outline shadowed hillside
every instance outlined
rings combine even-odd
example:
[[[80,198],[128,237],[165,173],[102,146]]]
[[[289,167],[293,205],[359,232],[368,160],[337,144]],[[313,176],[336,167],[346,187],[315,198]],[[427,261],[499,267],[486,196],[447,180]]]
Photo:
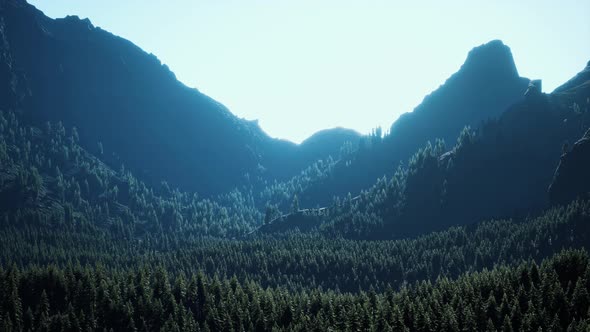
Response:
[[[255,122],[237,118],[221,104],[177,81],[173,73],[154,56],[78,17],[51,20],[22,0],[0,0],[0,331],[193,331],[386,331],[550,331],[589,332],[590,320],[590,135],[590,65],[550,94],[541,93],[538,82],[519,77],[509,48],[497,40],[472,49],[462,67],[410,113],[403,114],[384,136],[380,127],[365,137],[343,127],[320,131],[298,145],[268,137]]]
[[[165,180],[174,186],[208,195],[225,191],[259,177],[262,181],[288,177],[320,158],[336,154],[345,141],[358,139],[357,134],[333,132],[325,147],[321,141],[300,147],[289,142],[270,138],[260,128],[256,122],[239,119],[221,104],[196,90],[185,86],[177,80],[173,72],[152,54],[148,54],[132,43],[94,26],[88,19],[82,20],[75,16],[53,20],[21,0],[2,0],[0,16],[0,80],[3,108],[16,107],[23,109],[27,120],[36,125],[60,121],[69,127],[75,127],[79,130],[81,144],[93,153],[99,153],[106,162],[116,168],[123,164],[143,179],[155,184]]]
[[[587,80],[581,80],[568,82],[567,89],[560,89],[550,94],[530,93],[522,100],[510,106],[496,119],[490,119],[475,130],[465,126],[454,145],[448,148],[441,140],[428,142],[397,168],[392,176],[382,177],[356,195],[340,195],[331,200],[321,212],[312,210],[304,215],[293,214],[280,219],[278,224],[271,227],[264,227],[262,231],[283,232],[297,228],[308,231],[320,230],[326,234],[363,239],[369,238],[378,239],[411,236],[456,225],[467,224],[490,218],[522,218],[539,213],[553,204],[565,204],[578,197],[586,197],[590,189],[587,179],[588,154],[586,132],[590,125],[590,89]],[[341,160],[325,178],[297,195],[307,198],[306,192],[325,194],[324,182],[347,186],[347,181],[337,177]],[[352,171],[355,167],[353,159],[347,167]],[[577,141],[569,152],[568,143]],[[377,146],[385,143],[377,140]],[[303,207],[315,206],[304,203]]]
[[[380,129],[372,136],[366,137],[360,144],[358,153],[350,156],[350,161],[335,168],[332,182],[322,184],[323,195],[313,195],[315,201],[329,202],[333,195],[345,195],[348,191],[355,195],[384,175],[392,175],[399,163],[404,162],[416,151],[429,141],[433,142],[437,139],[441,139],[449,146],[453,146],[464,126],[476,128],[483,122],[497,117],[514,103],[523,99],[529,83],[528,79],[519,77],[510,49],[499,40],[495,40],[475,48],[470,51],[465,62],[458,71],[437,89],[430,94],[411,112],[403,114],[393,123],[388,134],[381,138]]]

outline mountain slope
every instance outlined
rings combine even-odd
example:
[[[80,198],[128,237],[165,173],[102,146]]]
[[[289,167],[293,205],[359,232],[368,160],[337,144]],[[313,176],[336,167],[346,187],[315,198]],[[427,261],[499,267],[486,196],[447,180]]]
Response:
[[[553,204],[564,204],[578,197],[584,197],[590,195],[590,175],[588,171],[590,168],[590,128],[581,139],[575,143],[570,151],[565,151],[555,172],[553,180],[549,189],[550,199]]]
[[[333,136],[327,147],[314,148],[310,152],[289,142],[269,138],[255,122],[239,119],[221,104],[194,89],[188,88],[175,79],[175,75],[152,54],[148,54],[130,42],[94,26],[88,19],[82,20],[74,16],[53,20],[22,0],[1,0],[0,5],[0,86],[3,92],[1,109],[18,108],[24,110],[26,120],[40,127],[47,121],[55,122],[60,121],[67,127],[76,127],[79,131],[81,144],[117,169],[122,164],[153,184],[166,180],[173,186],[207,195],[226,191],[247,182],[248,176],[260,175],[264,180],[288,177],[316,160],[338,152],[339,148],[351,135]]]
[[[343,236],[361,239],[382,239],[411,236],[455,225],[470,224],[484,219],[501,218],[522,218],[539,213],[553,204],[566,204],[578,196],[586,196],[590,191],[587,179],[588,150],[586,137],[576,143],[572,151],[562,156],[559,168],[560,152],[567,143],[577,141],[590,127],[590,91],[588,81],[581,80],[567,89],[549,94],[530,94],[527,98],[512,105],[496,119],[487,121],[475,131],[467,127],[461,131],[456,144],[449,151],[440,140],[419,149],[406,163],[399,166],[393,176],[380,178],[362,191],[359,196],[345,195],[338,196],[320,210],[305,210],[289,214],[262,228],[266,232],[280,232],[297,228],[303,231],[318,230],[329,236]],[[324,182],[343,183],[334,180],[333,176],[323,176],[317,186],[309,186],[308,192],[322,191]],[[384,143],[375,138],[377,146]],[[546,192],[553,180],[550,193]]]
[[[522,99],[530,81],[519,76],[511,53],[510,49],[499,40],[494,40],[471,50],[461,68],[436,90],[429,95],[411,112],[403,114],[392,125],[389,134],[384,137],[367,137],[360,147],[359,153],[352,155],[349,163],[343,163],[335,169],[332,183],[322,184],[324,194],[321,200],[324,204],[330,201],[333,195],[345,195],[348,191],[355,195],[372,184],[378,178],[385,174],[392,175],[399,162],[404,162],[416,151],[429,141],[433,142],[437,139],[442,139],[450,146],[454,145],[462,128],[468,125],[476,128],[484,121],[497,117],[511,105]]]
[[[51,21],[20,0],[0,0],[0,331],[419,331],[589,331],[590,322],[590,195],[590,110],[590,80],[588,68],[551,94],[530,93],[501,112],[498,102],[516,97],[521,84],[507,48],[497,41],[473,50],[463,68],[413,112],[400,119],[383,139],[379,129],[367,137],[339,128],[318,132],[300,145],[268,138],[255,123],[239,119],[216,102],[176,81],[169,69],[130,43],[93,27],[88,21],[72,17]],[[301,208],[300,202],[321,202],[321,198],[357,186],[363,189],[359,195],[337,195],[325,208]],[[237,187],[221,194],[204,197],[190,190],[181,191],[165,183],[153,185],[161,178],[209,194]],[[449,149],[436,137],[454,140],[458,143]],[[475,132],[464,124],[476,125],[490,116]],[[571,150],[565,143],[577,141]]]
[[[461,129],[465,126],[475,127],[485,120],[496,117],[506,110],[509,106],[521,99],[528,86],[529,79],[519,77],[510,49],[499,40],[495,40],[472,49],[461,68],[436,90],[424,98],[421,104],[415,108],[413,112],[402,115],[391,127],[391,133],[389,138],[391,150],[403,152],[406,156],[414,151],[428,140],[433,141],[437,138],[442,139],[448,143],[452,143],[456,140]]]

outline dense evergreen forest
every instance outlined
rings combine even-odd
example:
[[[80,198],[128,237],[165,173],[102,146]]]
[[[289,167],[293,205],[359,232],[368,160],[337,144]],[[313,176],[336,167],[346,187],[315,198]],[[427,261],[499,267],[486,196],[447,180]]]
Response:
[[[254,282],[239,282],[236,278],[222,279],[197,273],[189,277],[182,274],[173,277],[161,267],[152,270],[144,267],[109,271],[99,267],[92,269],[75,266],[59,269],[54,266],[28,268],[23,270],[15,266],[0,271],[3,317],[0,325],[4,331],[23,330],[89,330],[104,328],[131,331],[238,331],[247,330],[326,331],[330,330],[353,331],[566,331],[588,331],[589,310],[590,267],[588,255],[585,251],[563,251],[539,265],[534,262],[526,262],[514,267],[498,266],[492,270],[466,274],[454,281],[442,276],[434,283],[423,281],[396,291],[390,288],[380,294],[372,290],[355,294],[315,290],[294,293],[278,288],[264,288]]]
[[[22,0],[0,0],[0,331],[590,331],[590,76],[590,62],[579,74],[548,95],[517,73],[509,48],[497,40],[475,48],[458,72],[413,111],[403,116],[384,134],[379,127],[366,137],[342,128],[318,133],[298,146],[269,138],[253,123],[237,118],[216,101],[179,83],[167,67],[131,43],[75,17],[53,21]],[[33,60],[38,46],[47,57],[41,62]],[[132,95],[126,102],[105,96]],[[78,61],[76,55],[85,55],[92,67]],[[134,120],[139,116],[145,117],[145,128]]]

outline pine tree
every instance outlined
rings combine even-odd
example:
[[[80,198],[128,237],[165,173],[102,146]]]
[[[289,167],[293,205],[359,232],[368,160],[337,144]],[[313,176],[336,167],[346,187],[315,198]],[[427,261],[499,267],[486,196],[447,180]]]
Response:
[[[590,308],[590,296],[585,286],[586,281],[583,279],[578,279],[575,286],[572,297],[571,306],[571,312],[573,317],[583,318]]]
[[[44,288],[41,294],[41,295],[39,303],[39,307],[38,311],[41,316],[42,317],[46,317],[47,319],[50,315],[50,305],[48,297],[46,292]]]
[[[550,326],[549,326],[548,330],[554,332],[559,332],[563,331],[562,328],[560,321],[560,320],[557,314],[555,314],[552,321]]]
[[[486,332],[495,332],[497,331],[491,318],[487,320],[486,328]]]
[[[474,331],[478,330],[478,325],[476,321],[475,316],[470,306],[461,306],[459,307],[464,309],[462,314],[463,318],[463,322],[462,331]]]
[[[200,270],[197,275],[197,290],[196,288],[197,295],[197,299],[196,303],[197,305],[197,309],[195,313],[197,318],[197,322],[201,322],[205,320],[207,316],[207,308],[208,304],[207,302],[208,296],[203,273]]]
[[[31,331],[35,329],[35,318],[33,313],[30,307],[28,307],[25,313],[24,320],[24,326],[23,326],[25,331],[31,330]],[[1,318],[0,321],[1,323]]]
[[[499,321],[498,314],[499,316],[498,307],[492,290],[490,293],[488,299],[486,303],[486,316],[494,323]]]
[[[502,326],[502,332],[513,332],[513,329],[510,318],[508,316],[504,316],[504,318]]]
[[[10,311],[12,311],[12,315],[10,320],[15,329],[19,330],[22,329],[23,323],[23,311],[21,299],[19,295],[19,290],[18,286],[20,281],[20,273],[16,265],[13,265],[9,274],[9,296],[8,300]]]
[[[297,195],[294,195],[293,200],[291,206],[291,213],[298,213],[300,209],[299,204],[299,200]]]

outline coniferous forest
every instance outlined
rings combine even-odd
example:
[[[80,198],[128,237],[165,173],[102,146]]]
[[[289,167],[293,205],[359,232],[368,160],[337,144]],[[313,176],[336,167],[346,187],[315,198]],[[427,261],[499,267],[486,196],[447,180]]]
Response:
[[[387,131],[377,127],[369,136],[343,129],[324,130],[298,145],[271,138],[256,123],[236,117],[220,103],[177,81],[175,75],[152,54],[75,16],[52,20],[23,0],[0,0],[0,331],[545,331],[590,332],[590,61],[577,75],[549,94],[541,92],[540,83],[519,76],[509,47],[496,40],[472,49],[462,67],[410,113],[403,114]]]

